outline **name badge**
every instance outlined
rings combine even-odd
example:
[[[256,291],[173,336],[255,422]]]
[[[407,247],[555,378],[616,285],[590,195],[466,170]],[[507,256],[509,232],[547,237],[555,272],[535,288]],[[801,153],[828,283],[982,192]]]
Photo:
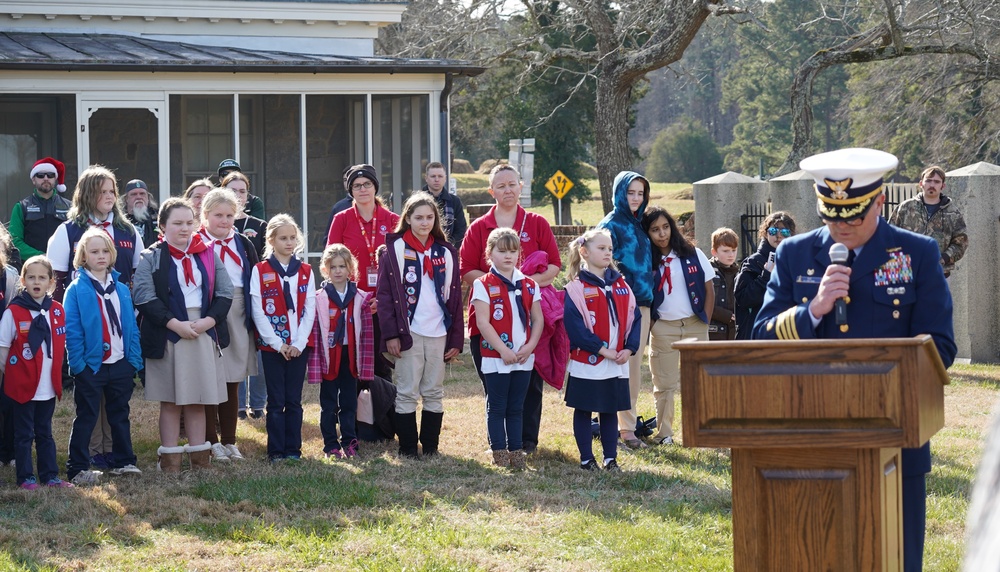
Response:
[[[822,277],[820,276],[800,276],[802,275],[796,277],[796,282],[804,284],[820,284]]]
[[[373,288],[376,287],[378,275],[376,270],[369,268],[367,275],[367,283],[369,288]]]

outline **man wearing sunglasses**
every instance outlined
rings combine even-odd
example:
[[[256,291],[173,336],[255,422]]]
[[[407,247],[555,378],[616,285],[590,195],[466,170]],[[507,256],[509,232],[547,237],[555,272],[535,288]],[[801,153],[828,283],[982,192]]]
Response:
[[[754,327],[755,339],[873,338],[909,337],[930,333],[946,368],[952,364],[957,351],[952,324],[952,299],[940,263],[938,246],[932,239],[890,225],[879,216],[885,199],[882,191],[883,175],[899,164],[894,155],[870,149],[848,149],[816,155],[803,160],[799,166],[816,179],[817,212],[826,225],[816,230],[784,240],[779,248],[765,298]],[[924,539],[926,474],[931,468],[929,443],[920,448],[902,449],[903,559],[905,571],[921,570]],[[830,248],[836,242],[848,248],[847,264],[831,263]],[[834,309],[838,299],[846,302],[846,318],[839,324]]]
[[[946,277],[950,275],[959,259],[964,256],[969,240],[964,219],[952,200],[942,192],[945,186],[945,172],[940,166],[932,166],[922,172],[919,184],[921,191],[914,197],[903,202],[889,218],[889,223],[922,235],[928,236],[936,241],[940,250],[940,261]]]
[[[58,226],[67,220],[67,214],[72,203],[57,194],[65,191],[65,164],[51,157],[45,157],[34,164],[30,173],[30,179],[34,187],[34,192],[14,205],[10,218],[9,229],[14,244],[20,252],[21,260],[26,260],[32,256],[45,254],[48,241]]]

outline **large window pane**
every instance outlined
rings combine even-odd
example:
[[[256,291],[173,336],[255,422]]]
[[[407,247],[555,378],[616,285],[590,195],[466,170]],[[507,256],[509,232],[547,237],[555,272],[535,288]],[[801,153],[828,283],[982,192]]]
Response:
[[[428,109],[429,101],[428,95],[381,95],[372,97],[373,143],[374,164],[382,176],[381,190],[384,196],[389,196],[392,207],[398,212],[403,202],[410,193],[422,187],[421,169],[427,160],[429,148]]]
[[[348,166],[365,162],[366,143],[364,124],[365,97],[353,95],[307,95],[307,124],[306,128],[309,217],[308,226],[308,249],[317,256],[324,249],[328,230],[329,214],[333,204],[346,195],[342,181],[342,171]]]

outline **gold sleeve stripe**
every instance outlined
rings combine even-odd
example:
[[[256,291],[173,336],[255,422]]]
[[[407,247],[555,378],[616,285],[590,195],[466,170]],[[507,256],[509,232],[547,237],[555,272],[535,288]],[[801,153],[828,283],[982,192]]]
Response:
[[[799,339],[796,323],[796,308],[793,307],[778,315],[775,319],[777,323],[776,333],[778,338],[784,340]]]

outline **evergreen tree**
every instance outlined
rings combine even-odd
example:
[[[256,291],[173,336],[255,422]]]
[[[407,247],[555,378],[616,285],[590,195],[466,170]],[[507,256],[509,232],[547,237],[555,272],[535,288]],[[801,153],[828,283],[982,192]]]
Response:
[[[706,129],[690,118],[682,118],[682,120],[661,131],[653,144],[648,161],[647,175],[651,180],[659,182],[694,182],[720,173],[723,167],[723,161],[715,143]]]

